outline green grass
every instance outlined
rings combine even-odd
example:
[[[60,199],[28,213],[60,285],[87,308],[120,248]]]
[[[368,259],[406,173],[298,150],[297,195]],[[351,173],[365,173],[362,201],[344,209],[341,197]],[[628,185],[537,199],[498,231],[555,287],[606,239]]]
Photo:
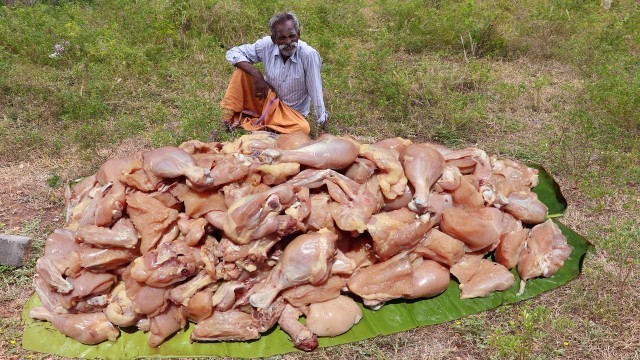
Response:
[[[43,202],[41,215],[61,210],[62,184],[76,177],[90,175],[117,148],[174,145],[189,139],[226,141],[238,136],[243,131],[226,132],[221,126],[219,104],[233,68],[224,59],[226,48],[268,35],[267,21],[274,12],[287,9],[297,13],[302,23],[302,39],[318,49],[324,60],[322,72],[326,106],[331,116],[327,131],[370,139],[401,136],[418,141],[436,141],[452,147],[478,146],[493,154],[541,163],[558,178],[571,204],[565,221],[595,243],[597,250],[587,261],[588,273],[562,292],[564,303],[554,302],[552,295],[534,304],[508,307],[439,327],[441,355],[518,359],[607,357],[603,349],[608,343],[616,357],[629,358],[632,350],[623,344],[635,334],[618,336],[614,329],[633,319],[635,288],[626,285],[638,282],[638,216],[640,205],[640,4],[632,0],[615,1],[607,12],[598,1],[571,0],[511,1],[405,1],[373,0],[270,2],[220,0],[82,1],[58,0],[0,6],[0,169],[45,161],[41,183],[54,194],[26,200]],[[356,346],[321,351],[324,357],[421,358],[421,350],[406,339],[422,343],[430,330],[375,340]],[[17,232],[36,235],[35,257],[54,224],[48,216],[36,224],[29,218]],[[19,271],[0,268],[3,282],[29,292],[33,263]],[[0,232],[11,232],[8,213],[1,213]],[[3,347],[18,333],[6,331],[0,335]],[[3,303],[19,297],[16,292],[2,291]],[[17,321],[3,318],[0,327],[16,327]],[[57,162],[72,159],[72,165],[61,165]],[[8,347],[10,354],[19,354],[18,348]],[[54,57],[56,44],[64,46]]]

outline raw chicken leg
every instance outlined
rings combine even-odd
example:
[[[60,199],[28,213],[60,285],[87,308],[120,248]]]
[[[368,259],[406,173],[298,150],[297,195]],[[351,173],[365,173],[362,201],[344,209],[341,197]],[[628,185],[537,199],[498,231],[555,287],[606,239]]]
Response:
[[[294,162],[317,169],[342,169],[352,164],[358,155],[360,144],[353,140],[345,137],[338,137],[328,134],[324,134],[316,140],[308,142],[296,149],[292,150],[266,150],[262,154],[275,158],[280,162]]]
[[[403,154],[403,161],[404,171],[407,177],[414,188],[414,194],[413,199],[408,205],[410,209],[419,213],[430,211],[428,196],[432,186],[433,186],[443,173],[445,163],[442,155],[437,150],[426,144],[413,144],[406,147]]]
[[[280,291],[296,285],[307,283],[314,284],[321,283],[327,279],[331,271],[331,263],[336,250],[336,241],[339,237],[334,233],[326,229],[322,229],[317,232],[300,235],[287,245],[279,262],[273,269],[264,287],[254,293],[250,298],[250,302],[254,307],[261,308],[267,307],[273,301]]]
[[[205,188],[213,185],[213,180],[205,169],[197,166],[196,162],[192,156],[185,151],[179,148],[170,146],[166,146],[142,153],[143,169],[151,181],[157,187],[162,179],[170,179],[182,176],[186,176],[192,184]]]
[[[311,351],[317,348],[318,346],[317,336],[313,333],[303,324],[298,321],[299,317],[303,314],[300,310],[288,304],[286,304],[278,322],[282,330],[289,334],[293,343],[296,348],[306,351]]]

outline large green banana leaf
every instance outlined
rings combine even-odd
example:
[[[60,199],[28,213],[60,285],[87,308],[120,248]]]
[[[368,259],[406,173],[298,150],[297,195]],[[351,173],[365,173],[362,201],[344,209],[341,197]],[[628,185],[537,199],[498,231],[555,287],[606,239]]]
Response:
[[[517,272],[513,270],[517,282],[508,290],[494,293],[484,298],[461,300],[457,282],[452,281],[447,291],[435,298],[410,301],[395,301],[387,303],[378,312],[363,308],[364,318],[347,333],[333,338],[321,338],[319,342],[321,347],[330,346],[358,341],[380,335],[386,335],[424,326],[455,320],[471,314],[524,300],[561,286],[579,275],[584,257],[590,245],[585,239],[560,223],[556,221],[573,248],[573,252],[562,268],[552,277],[529,280],[523,295],[517,296],[519,281]],[[124,329],[116,342],[107,342],[92,346],[84,345],[64,336],[52,327],[50,323],[35,321],[28,317],[29,310],[41,303],[34,294],[25,305],[22,315],[25,326],[22,345],[24,349],[70,357],[117,359],[144,357],[170,357],[174,356],[191,357],[210,356],[261,357],[297,351],[292,345],[286,334],[277,327],[263,335],[259,340],[249,342],[205,343],[189,343],[189,337],[193,323],[186,330],[181,331],[157,348],[150,348],[147,344],[147,335],[140,331]],[[553,180],[546,172],[541,171],[540,184],[544,191],[537,192],[540,199],[550,208],[550,215],[560,215],[567,205]]]

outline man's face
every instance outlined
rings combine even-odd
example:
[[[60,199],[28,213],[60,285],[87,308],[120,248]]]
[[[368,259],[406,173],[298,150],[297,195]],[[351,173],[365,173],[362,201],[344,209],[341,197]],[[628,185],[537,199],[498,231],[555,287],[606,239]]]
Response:
[[[272,40],[278,47],[281,55],[285,57],[291,57],[296,51],[300,34],[295,29],[291,21],[286,21],[275,26],[275,35],[272,36]]]

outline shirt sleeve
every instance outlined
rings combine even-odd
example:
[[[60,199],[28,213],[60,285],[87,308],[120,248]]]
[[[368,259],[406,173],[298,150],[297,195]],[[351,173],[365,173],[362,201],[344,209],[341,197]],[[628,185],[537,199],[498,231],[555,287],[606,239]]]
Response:
[[[272,43],[271,39],[270,37],[266,37],[259,40],[252,44],[246,44],[237,46],[232,48],[227,51],[226,56],[227,61],[233,65],[244,61],[249,62],[255,64],[263,61],[264,50],[267,43]]]
[[[322,84],[320,71],[322,64],[322,60],[319,54],[316,50],[313,50],[305,59],[304,63],[306,76],[306,85],[317,120],[318,124],[323,124],[327,119],[328,115],[325,108],[323,97]]]

